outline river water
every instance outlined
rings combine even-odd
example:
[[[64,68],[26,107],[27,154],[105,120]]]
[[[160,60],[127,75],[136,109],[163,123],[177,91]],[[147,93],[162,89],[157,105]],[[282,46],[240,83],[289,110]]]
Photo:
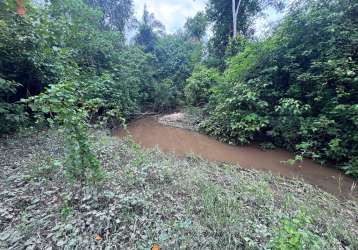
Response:
[[[293,166],[288,165],[282,162],[294,158],[294,155],[285,150],[279,149],[264,151],[256,146],[234,146],[220,142],[213,138],[199,133],[183,129],[170,127],[160,124],[155,117],[146,117],[132,122],[128,125],[127,130],[121,129],[116,132],[116,136],[124,137],[130,134],[133,138],[135,142],[146,148],[158,147],[162,152],[172,152],[179,156],[184,156],[190,154],[198,155],[207,160],[237,164],[244,168],[267,171],[287,177],[298,177],[311,184],[315,185],[324,190],[337,196],[346,197],[358,197],[358,192],[357,187],[353,193],[351,189],[354,182],[353,178],[344,175],[341,171],[331,168],[319,165],[310,160],[305,160]]]

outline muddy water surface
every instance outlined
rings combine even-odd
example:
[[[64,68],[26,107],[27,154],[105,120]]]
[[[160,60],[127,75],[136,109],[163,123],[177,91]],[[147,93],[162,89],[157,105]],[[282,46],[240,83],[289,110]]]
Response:
[[[321,166],[310,160],[306,160],[298,165],[294,166],[289,166],[281,162],[295,157],[292,154],[284,150],[279,149],[266,151],[254,146],[236,146],[230,145],[220,142],[213,138],[199,133],[178,128],[168,127],[158,123],[155,117],[147,117],[133,122],[128,125],[127,131],[122,129],[117,131],[117,134],[120,138],[131,134],[134,140],[145,148],[152,148],[158,146],[163,152],[173,152],[179,156],[183,156],[192,153],[211,161],[217,161],[237,164],[244,168],[254,169],[268,171],[288,177],[298,177],[302,178],[307,182],[317,186],[326,191],[336,195],[348,197],[352,195],[358,197],[357,192],[352,193],[351,188],[354,180],[346,176],[341,172],[332,168]]]

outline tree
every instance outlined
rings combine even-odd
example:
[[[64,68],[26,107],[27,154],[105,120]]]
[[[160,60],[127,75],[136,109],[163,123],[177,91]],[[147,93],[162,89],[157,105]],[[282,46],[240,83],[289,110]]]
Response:
[[[202,39],[206,32],[206,30],[208,26],[208,19],[204,12],[199,12],[192,18],[188,18],[184,26],[186,31],[191,38],[195,40],[199,41]]]
[[[219,80],[219,72],[215,69],[209,69],[202,65],[200,65],[195,67],[191,76],[187,79],[187,83],[184,90],[186,100],[189,105],[197,106],[201,106],[207,104],[211,94],[211,90],[214,86],[218,84]]]
[[[145,52],[152,52],[154,49],[158,36],[164,33],[165,29],[164,25],[159,21],[156,19],[153,13],[149,13],[147,9],[147,6],[145,4],[142,19],[139,23],[138,26],[138,32],[135,37],[134,39],[136,44],[137,44],[143,47]]]
[[[232,9],[233,25],[233,37],[234,39],[237,35],[237,19],[241,3],[241,0],[239,0],[237,4],[236,5],[236,0],[232,0]]]
[[[124,32],[125,28],[131,20],[133,16],[133,0],[86,0],[85,2],[92,7],[99,8],[103,13],[101,21],[101,28],[107,28],[117,31]]]
[[[186,80],[190,75],[195,65],[199,63],[201,56],[202,48],[200,42],[193,42],[187,39],[187,35],[180,33],[174,33],[176,34],[165,35],[158,38],[153,52],[152,53],[154,57],[153,64],[156,70],[154,75],[156,83],[155,86],[155,94],[152,101],[155,105],[157,110],[168,110],[173,108],[184,100],[183,90],[185,85]]]
[[[213,32],[214,34],[210,42],[210,54],[216,58],[218,62],[216,64],[224,65],[224,58],[225,50],[229,42],[231,36],[235,37],[239,34],[244,37],[249,38],[254,34],[253,23],[254,25],[253,19],[269,6],[272,6],[278,9],[283,9],[283,0],[233,0],[232,2],[225,0],[209,0],[207,7],[207,13],[208,19],[213,25]]]

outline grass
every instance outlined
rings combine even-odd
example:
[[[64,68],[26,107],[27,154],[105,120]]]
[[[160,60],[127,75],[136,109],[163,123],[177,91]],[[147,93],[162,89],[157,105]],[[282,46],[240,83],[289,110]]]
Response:
[[[153,243],[157,243],[164,249],[358,249],[357,201],[342,201],[314,187],[299,180],[287,179],[261,172],[242,169],[236,166],[208,162],[194,156],[179,159],[172,155],[166,155],[156,150],[143,150],[129,139],[125,140],[110,137],[103,132],[95,132],[92,137],[96,144],[94,149],[106,174],[105,180],[97,186],[81,188],[69,182],[63,174],[63,148],[60,134],[54,130],[32,135],[11,137],[0,142],[0,162],[2,169],[0,176],[0,249],[45,249],[49,247],[72,249],[149,249]]]

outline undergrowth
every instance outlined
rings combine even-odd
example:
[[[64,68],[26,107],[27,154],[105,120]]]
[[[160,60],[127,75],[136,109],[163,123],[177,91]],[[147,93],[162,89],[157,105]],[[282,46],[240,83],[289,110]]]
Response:
[[[234,166],[207,162],[197,157],[189,156],[183,159],[178,159],[171,155],[166,155],[156,150],[143,150],[129,139],[121,140],[109,136],[102,132],[94,132],[91,140],[95,143],[94,152],[106,174],[100,185],[78,187],[78,183],[70,182],[63,173],[64,154],[62,136],[59,132],[49,131],[22,137],[11,137],[0,142],[0,161],[2,169],[0,176],[0,249],[45,249],[50,247],[56,249],[149,249],[153,243],[158,243],[162,249],[358,249],[357,238],[358,234],[357,219],[358,209],[356,201],[342,201],[310,185],[297,180],[290,180],[266,173],[249,170],[244,170]]]

